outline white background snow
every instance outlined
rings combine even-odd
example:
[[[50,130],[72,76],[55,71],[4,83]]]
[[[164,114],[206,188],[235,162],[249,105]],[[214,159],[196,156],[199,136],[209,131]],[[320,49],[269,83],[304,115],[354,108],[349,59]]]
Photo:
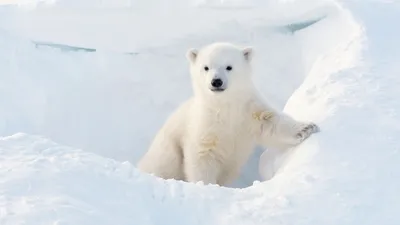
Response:
[[[400,152],[399,89],[400,31],[397,24],[400,19],[400,3],[395,1],[271,0],[188,1],[130,0],[60,0],[56,1],[18,1],[23,4],[0,4],[0,225],[72,224],[76,225],[137,224],[145,225],[200,224],[248,225],[252,224],[341,225],[398,225],[400,205]],[[320,125],[322,131],[291,151],[283,154],[270,150],[258,149],[244,169],[240,178],[229,188],[161,179],[136,171],[135,164],[146,150],[156,132],[168,116],[180,103],[192,94],[185,54],[188,48],[199,47],[215,41],[227,41],[254,46],[255,84],[268,101],[299,120],[312,120]],[[295,29],[290,25],[303,24],[308,21],[318,22]],[[70,46],[85,48],[82,52]]]

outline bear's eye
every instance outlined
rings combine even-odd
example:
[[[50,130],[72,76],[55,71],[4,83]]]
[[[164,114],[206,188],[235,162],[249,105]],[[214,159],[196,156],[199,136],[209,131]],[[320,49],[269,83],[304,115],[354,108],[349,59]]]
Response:
[[[231,71],[232,70],[232,66],[227,66],[226,69],[227,71]]]
[[[204,68],[205,71],[208,71],[209,69],[208,65],[207,67],[206,65]]]

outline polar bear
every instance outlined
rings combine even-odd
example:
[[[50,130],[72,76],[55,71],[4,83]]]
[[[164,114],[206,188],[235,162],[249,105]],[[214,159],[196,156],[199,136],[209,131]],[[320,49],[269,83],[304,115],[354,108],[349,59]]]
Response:
[[[180,180],[197,183],[201,181],[205,184],[217,184],[221,186],[227,186],[237,178],[242,167],[246,162],[256,146],[271,147],[278,149],[285,149],[297,146],[314,133],[319,132],[318,126],[314,123],[296,121],[287,115],[277,111],[260,97],[251,79],[252,70],[251,63],[253,52],[252,47],[240,47],[231,43],[214,43],[199,49],[191,49],[187,52],[194,95],[180,106],[168,119],[156,135],[149,149],[137,165],[138,169],[162,178]]]

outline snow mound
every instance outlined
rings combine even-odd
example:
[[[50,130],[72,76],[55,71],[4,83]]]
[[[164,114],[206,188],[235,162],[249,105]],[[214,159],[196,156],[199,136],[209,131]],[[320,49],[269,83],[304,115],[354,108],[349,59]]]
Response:
[[[208,223],[207,212],[213,208],[204,207],[217,198],[209,193],[229,194],[218,187],[205,191],[200,195],[196,194],[201,187],[194,185],[184,185],[180,182],[172,181],[168,182],[157,178],[151,178],[139,173],[129,162],[121,163],[90,153],[58,145],[44,138],[23,134],[16,134],[0,140],[1,164],[1,174],[2,180],[6,185],[2,185],[2,196],[3,220],[2,224],[99,224],[162,224],[166,221],[171,220],[185,224],[196,224],[198,218],[185,217],[180,220],[174,216],[183,213],[187,215],[196,212],[204,214],[204,222]],[[154,210],[154,206],[163,212]]]
[[[7,224],[214,224],[366,224],[397,224],[394,212],[400,207],[397,195],[400,183],[393,180],[398,175],[399,147],[395,140],[400,134],[398,111],[400,105],[395,98],[399,81],[396,75],[400,47],[395,42],[386,40],[384,33],[399,37],[395,30],[382,25],[395,21],[400,10],[398,6],[372,2],[362,5],[350,1],[343,7],[334,1],[247,1],[229,1],[223,4],[216,1],[173,1],[169,4],[162,4],[158,1],[92,1],[59,1],[53,4],[32,1],[28,8],[5,7],[0,9],[0,152],[0,224]],[[257,86],[272,103],[297,119],[316,121],[323,130],[292,151],[282,154],[269,149],[260,157],[262,150],[257,150],[234,187],[249,187],[240,189],[165,180],[141,173],[133,166],[145,151],[154,134],[172,110],[191,93],[184,54],[187,48],[200,46],[218,40],[254,45],[257,54],[254,61]],[[252,182],[259,179],[258,169],[266,182]],[[387,10],[384,16],[375,8]]]

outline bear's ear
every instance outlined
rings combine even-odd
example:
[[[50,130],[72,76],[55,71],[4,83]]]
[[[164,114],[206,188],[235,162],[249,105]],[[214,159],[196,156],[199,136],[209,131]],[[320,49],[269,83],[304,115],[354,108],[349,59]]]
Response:
[[[251,61],[253,56],[253,48],[251,47],[245,47],[242,51],[244,56],[247,61]]]
[[[198,54],[198,50],[193,48],[191,49],[189,49],[186,54],[187,59],[192,63],[194,63],[196,59]]]

